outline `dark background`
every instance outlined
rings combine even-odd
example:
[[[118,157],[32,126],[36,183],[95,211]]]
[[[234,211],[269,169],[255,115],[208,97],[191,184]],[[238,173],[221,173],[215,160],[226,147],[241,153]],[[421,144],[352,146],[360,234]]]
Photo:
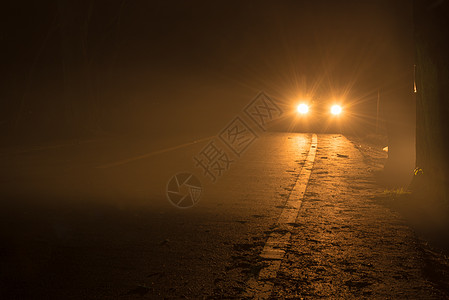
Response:
[[[261,90],[279,98],[288,108],[303,95],[341,98],[350,105],[355,105],[360,126],[368,124],[369,130],[374,129],[377,92],[381,93],[382,120],[392,121],[399,132],[392,135],[411,137],[414,133],[414,105],[411,93],[413,82],[413,30],[411,1],[205,1],[101,1],[76,1],[8,2],[3,5],[1,19],[1,67],[2,71],[0,120],[4,143],[51,140],[107,134],[135,134],[153,138],[160,136],[189,134],[201,136],[215,133]]]

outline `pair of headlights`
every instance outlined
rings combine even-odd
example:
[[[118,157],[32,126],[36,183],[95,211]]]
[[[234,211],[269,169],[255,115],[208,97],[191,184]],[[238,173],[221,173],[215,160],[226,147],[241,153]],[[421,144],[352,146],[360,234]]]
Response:
[[[306,104],[302,103],[298,105],[297,108],[298,113],[303,114],[307,114],[309,111],[309,106]],[[342,112],[342,108],[340,105],[334,104],[336,105],[331,106],[330,111],[331,114],[336,115],[340,115]]]

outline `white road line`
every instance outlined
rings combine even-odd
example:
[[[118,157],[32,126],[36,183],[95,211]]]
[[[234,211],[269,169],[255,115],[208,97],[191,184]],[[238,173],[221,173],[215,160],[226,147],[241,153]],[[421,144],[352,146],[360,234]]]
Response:
[[[209,140],[213,138],[213,136],[212,136],[205,138],[186,143],[168,148],[155,151],[137,156],[132,157],[117,161],[98,166],[96,168],[102,169],[107,168],[114,167],[132,162],[138,160],[142,159],[156,155],[168,152],[185,147],[198,143]]]
[[[312,170],[316,154],[317,142],[317,135],[313,133],[312,140],[308,154],[294,187],[276,224],[277,229],[271,233],[260,255],[265,260],[266,266],[262,268],[257,279],[255,278],[249,281],[245,296],[257,299],[269,299],[274,285],[274,280],[276,277],[286,250],[290,243],[292,224],[296,221]]]

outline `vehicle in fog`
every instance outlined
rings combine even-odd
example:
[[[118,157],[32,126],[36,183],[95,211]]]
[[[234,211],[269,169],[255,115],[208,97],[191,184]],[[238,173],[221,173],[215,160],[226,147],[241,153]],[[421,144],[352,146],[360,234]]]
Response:
[[[301,100],[296,102],[295,111],[293,115],[293,131],[300,132],[341,132],[343,123],[347,118],[344,117],[348,114],[347,109],[342,101],[314,99],[312,100]]]

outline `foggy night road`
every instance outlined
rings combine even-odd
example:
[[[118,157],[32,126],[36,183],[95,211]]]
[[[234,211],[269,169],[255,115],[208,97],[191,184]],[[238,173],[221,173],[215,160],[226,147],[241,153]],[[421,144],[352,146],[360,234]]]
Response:
[[[18,299],[98,299],[229,298],[256,297],[291,298],[398,298],[443,299],[448,296],[425,276],[424,252],[412,231],[398,215],[377,202],[376,198],[384,189],[375,184],[374,173],[382,167],[383,154],[379,150],[377,164],[364,157],[355,144],[341,134],[318,134],[315,147],[312,134],[284,133],[269,133],[259,138],[214,184],[195,166],[193,158],[209,139],[176,147],[168,142],[164,145],[171,151],[161,151],[150,143],[109,139],[23,151],[16,149],[3,149],[1,156],[2,209],[1,254],[1,294]],[[202,183],[203,191],[200,202],[193,208],[181,210],[170,205],[165,194],[166,182],[175,174],[182,171],[195,173]],[[269,236],[288,237],[275,276],[267,281],[257,277],[274,260],[265,260],[260,256]],[[299,200],[301,204],[292,222],[278,224],[281,214]],[[308,184],[302,201],[295,192],[301,183]],[[309,183],[301,177],[306,168],[311,171]],[[262,285],[269,284],[268,290],[254,288],[255,281]],[[11,186],[21,186],[20,191]]]

